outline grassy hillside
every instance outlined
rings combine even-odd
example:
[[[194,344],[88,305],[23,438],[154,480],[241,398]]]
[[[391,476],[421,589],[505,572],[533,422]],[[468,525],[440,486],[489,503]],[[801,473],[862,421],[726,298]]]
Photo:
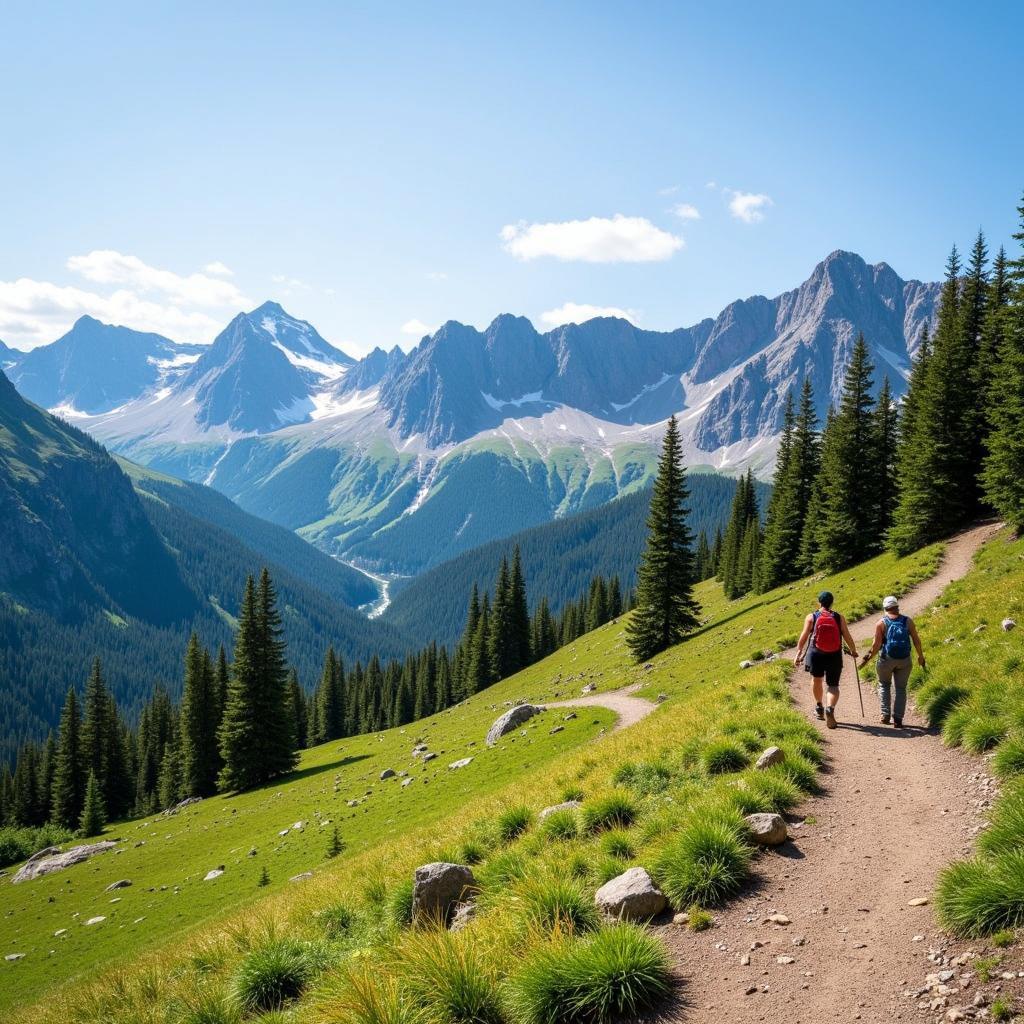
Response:
[[[479,861],[486,912],[463,934],[477,952],[515,949],[514,965],[542,939],[501,922],[519,921],[509,900],[520,876],[547,879],[565,868],[588,906],[595,885],[625,864],[661,862],[698,807],[725,818],[730,831],[737,807],[787,806],[814,780],[814,734],[788,706],[783,666],[767,662],[744,672],[737,665],[752,654],[791,643],[818,583],[806,581],[763,596],[727,603],[712,583],[700,588],[708,623],[697,635],[644,667],[630,664],[623,643],[623,621],[613,623],[455,708],[411,727],[305,751],[298,773],[261,793],[210,799],[169,818],[150,819],[108,831],[125,839],[122,853],[103,855],[83,866],[17,887],[0,885],[0,910],[6,923],[3,954],[24,952],[24,959],[4,963],[0,999],[7,1008],[30,1003],[64,981],[77,981],[24,1019],[94,1021],[236,1019],[232,1016],[189,1017],[181,1010],[196,999],[221,1001],[251,951],[285,934],[326,956],[333,968],[315,987],[321,998],[348,998],[341,976],[354,949],[363,949],[358,962],[376,963],[378,955],[408,941],[395,922],[404,916],[412,867],[442,857]],[[484,731],[508,699],[548,700],[577,694],[586,681],[608,690],[639,681],[645,694],[667,697],[650,717],[627,730],[595,739],[611,714],[587,709],[568,722],[553,709],[492,751],[483,746]],[[840,607],[851,616],[933,570],[938,552],[932,549],[898,562],[888,555],[829,580]],[[530,824],[534,812],[569,795],[583,796],[583,822],[562,823],[572,831],[589,821],[595,834],[559,842]],[[771,740],[786,746],[792,764],[764,782],[745,769],[754,751]],[[635,814],[635,825],[603,836],[594,822],[607,796],[626,801]],[[336,860],[325,861],[328,834],[336,824],[349,847]],[[411,757],[412,746],[421,736],[440,756],[426,765]],[[526,834],[515,839],[517,815],[504,813],[525,803]],[[409,772],[413,783],[378,778],[388,768]],[[132,879],[133,887],[111,894],[103,890],[119,878]],[[272,878],[269,894],[255,885],[264,865]],[[211,882],[201,881],[207,871],[224,864],[226,874]],[[695,895],[676,877],[677,903]],[[277,834],[299,819],[306,823],[302,833]],[[91,986],[85,976],[122,965]],[[469,755],[470,765],[452,772],[447,764]],[[746,846],[739,837],[741,880],[746,870]],[[314,878],[290,884],[286,879],[308,869]],[[86,927],[93,915],[107,920]]]
[[[594,509],[537,526],[467,551],[439,565],[403,585],[392,587],[393,601],[383,617],[411,635],[435,638],[442,643],[455,643],[464,629],[468,596],[474,583],[483,590],[492,588],[501,561],[517,544],[521,549],[528,592],[534,600],[546,595],[555,614],[585,593],[593,575],[619,576],[625,593],[633,586],[644,542],[651,489],[644,487]],[[712,540],[717,527],[725,528],[736,487],[736,479],[711,472],[690,475],[690,524],[695,537],[703,530]],[[766,505],[771,487],[758,481],[755,485],[762,510]]]

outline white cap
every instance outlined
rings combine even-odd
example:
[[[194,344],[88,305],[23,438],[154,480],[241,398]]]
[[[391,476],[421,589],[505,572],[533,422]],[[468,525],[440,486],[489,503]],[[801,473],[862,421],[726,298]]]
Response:
[[[882,604],[883,609],[888,609],[898,607],[899,603],[898,599],[892,595],[884,597]]]

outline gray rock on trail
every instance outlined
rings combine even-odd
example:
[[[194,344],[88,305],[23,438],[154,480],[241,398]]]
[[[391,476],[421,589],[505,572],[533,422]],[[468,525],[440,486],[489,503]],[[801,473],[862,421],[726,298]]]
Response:
[[[486,738],[487,747],[492,747],[503,737],[537,714],[544,710],[544,707],[524,703],[512,707],[497,718],[488,731]]]
[[[118,840],[106,840],[95,843],[75,846],[62,852],[59,847],[48,847],[33,855],[11,879],[13,885],[65,869],[87,860],[91,857],[114,848],[118,845]]]
[[[778,746],[771,746],[764,750],[755,763],[755,769],[760,770],[765,770],[772,766],[783,762],[785,756],[783,751]]]
[[[612,918],[620,920],[639,921],[646,920],[660,913],[666,906],[667,900],[644,867],[635,867],[605,883],[595,894],[595,903],[602,912]]]
[[[106,887],[105,892],[109,892],[120,889],[131,887],[133,881],[126,879],[122,879],[112,883]]]
[[[412,921],[414,925],[438,921],[449,922],[456,904],[463,901],[468,891],[475,887],[475,877],[468,866],[445,862],[434,862],[416,868],[414,874]]]
[[[785,820],[778,813],[754,813],[746,816],[745,820],[756,844],[763,846],[776,846],[786,841],[788,837],[788,829]]]
[[[581,802],[576,800],[571,800],[547,807],[540,811],[537,819],[542,822],[551,815],[563,811],[570,811],[578,809],[581,805]]]
[[[1016,628],[1016,622],[1011,618],[1005,618],[1001,623],[1001,627],[1003,631],[1008,632]]]

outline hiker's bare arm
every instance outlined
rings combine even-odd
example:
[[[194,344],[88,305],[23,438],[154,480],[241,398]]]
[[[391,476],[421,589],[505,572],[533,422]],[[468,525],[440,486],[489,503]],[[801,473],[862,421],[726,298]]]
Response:
[[[913,619],[908,619],[908,627],[910,635],[918,656],[918,664],[924,669],[926,662],[921,641]]]
[[[841,616],[840,621],[841,633],[846,642],[848,650],[854,658],[858,658],[856,643],[849,630],[845,616]]]
[[[813,612],[806,617],[803,631],[800,636],[797,647],[797,653],[793,661],[799,665],[803,656],[807,642],[812,632],[814,619]]]
[[[862,661],[865,665],[881,648],[883,643],[884,625],[882,621],[878,621],[875,631],[871,649],[863,655]]]

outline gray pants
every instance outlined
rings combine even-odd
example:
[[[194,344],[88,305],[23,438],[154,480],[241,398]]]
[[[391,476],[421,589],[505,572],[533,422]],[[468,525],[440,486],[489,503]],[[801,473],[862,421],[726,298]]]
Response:
[[[912,658],[892,659],[880,654],[876,664],[879,683],[878,690],[882,715],[902,719],[905,713],[908,681],[912,667]],[[895,682],[895,705],[890,709],[891,686]]]

